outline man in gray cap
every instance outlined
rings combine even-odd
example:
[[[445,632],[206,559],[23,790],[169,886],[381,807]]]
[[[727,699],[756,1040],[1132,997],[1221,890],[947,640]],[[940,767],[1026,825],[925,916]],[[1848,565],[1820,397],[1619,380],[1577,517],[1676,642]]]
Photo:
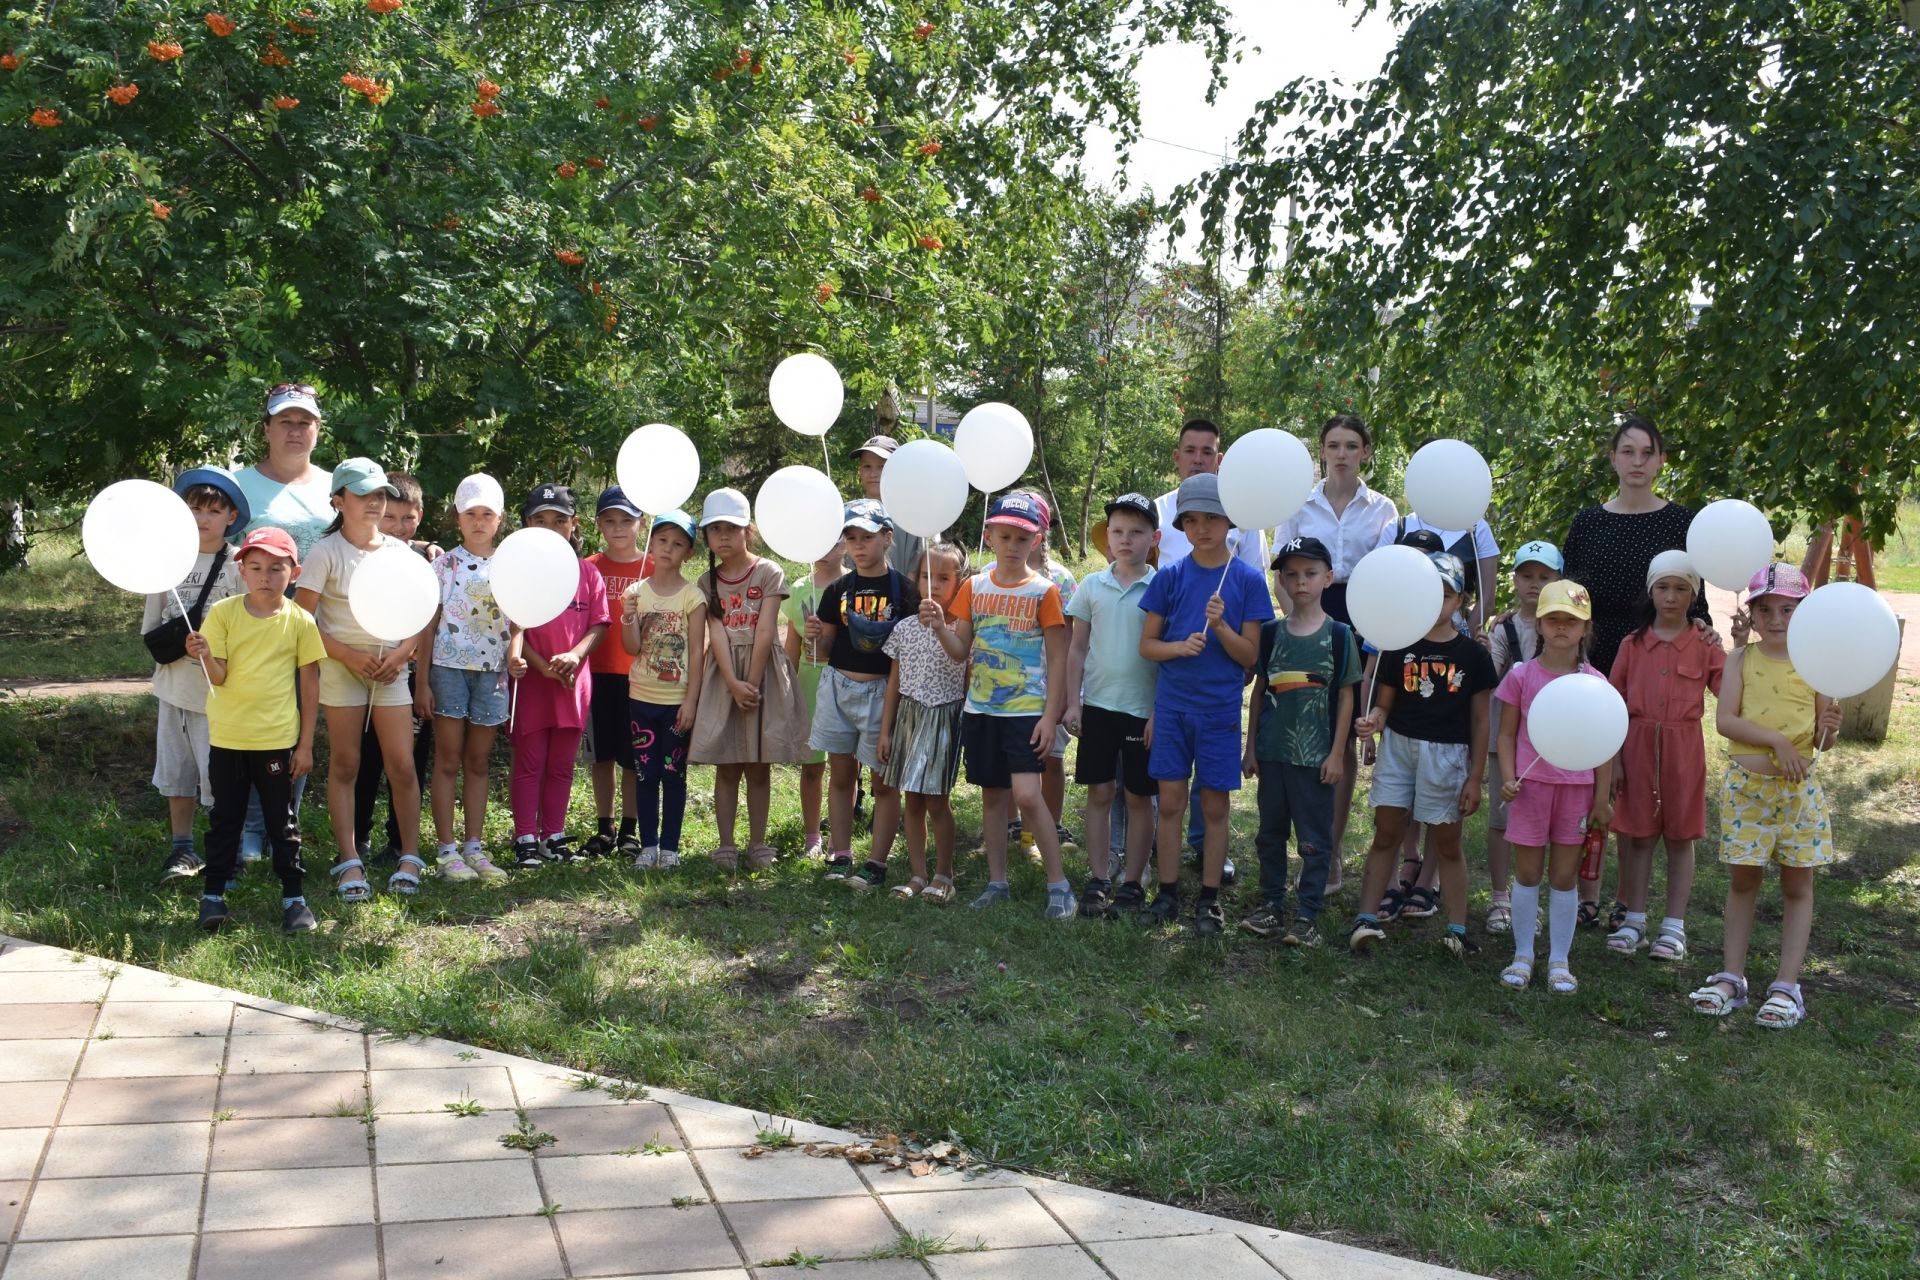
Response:
[[[880,477],[886,462],[899,447],[898,441],[887,435],[876,435],[867,439],[852,455],[858,466],[858,474],[864,496],[877,502],[881,501]],[[888,565],[910,580],[914,578],[925,540],[894,525],[893,542],[888,554]]]

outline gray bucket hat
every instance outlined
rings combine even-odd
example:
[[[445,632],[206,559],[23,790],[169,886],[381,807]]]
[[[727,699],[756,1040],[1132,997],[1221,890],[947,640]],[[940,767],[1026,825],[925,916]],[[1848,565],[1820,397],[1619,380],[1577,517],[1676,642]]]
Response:
[[[1212,474],[1196,474],[1182,481],[1177,491],[1174,527],[1181,528],[1188,514],[1208,514],[1222,516],[1231,520],[1219,497],[1218,477]]]

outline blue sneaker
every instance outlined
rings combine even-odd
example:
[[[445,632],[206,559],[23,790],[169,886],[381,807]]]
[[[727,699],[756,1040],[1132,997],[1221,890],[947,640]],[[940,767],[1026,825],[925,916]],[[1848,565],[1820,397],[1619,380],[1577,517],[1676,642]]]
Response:
[[[1049,889],[1047,903],[1044,910],[1044,918],[1050,921],[1071,920],[1077,917],[1078,905],[1075,895],[1070,887],[1062,889]]]
[[[1008,886],[990,883],[986,888],[971,904],[972,909],[979,910],[987,909],[1011,901]]]

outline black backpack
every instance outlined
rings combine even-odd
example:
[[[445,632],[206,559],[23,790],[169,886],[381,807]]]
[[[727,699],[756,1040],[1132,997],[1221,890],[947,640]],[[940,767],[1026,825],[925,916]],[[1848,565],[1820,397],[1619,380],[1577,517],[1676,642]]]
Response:
[[[1478,559],[1475,553],[1475,529],[1468,529],[1460,540],[1446,549],[1460,560],[1464,569],[1465,584],[1467,591],[1475,596],[1479,596],[1479,572]],[[1403,516],[1396,519],[1394,543],[1399,544],[1407,533],[1407,519]]]

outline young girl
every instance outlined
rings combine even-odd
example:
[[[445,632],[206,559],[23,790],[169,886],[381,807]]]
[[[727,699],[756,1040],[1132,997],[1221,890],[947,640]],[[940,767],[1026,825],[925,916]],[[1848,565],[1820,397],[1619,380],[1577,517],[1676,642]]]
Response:
[[[1534,750],[1527,721],[1536,696],[1555,679],[1577,672],[1597,674],[1585,660],[1584,650],[1591,633],[1591,601],[1584,586],[1563,578],[1543,587],[1536,604],[1537,655],[1509,671],[1497,687],[1494,698],[1505,705],[1499,737],[1499,760],[1507,811],[1507,836],[1514,860],[1512,897],[1515,958],[1500,974],[1501,983],[1516,990],[1528,986],[1533,969],[1543,863],[1551,884],[1549,911],[1549,989],[1556,994],[1572,994],[1579,988],[1568,962],[1578,909],[1576,874],[1588,825],[1604,827],[1611,817],[1611,761],[1593,770],[1564,770],[1547,762]]]
[[[904,793],[904,829],[912,872],[910,880],[891,891],[899,898],[920,897],[943,906],[954,898],[953,861],[955,826],[950,800],[960,764],[959,726],[966,696],[966,662],[951,659],[936,634],[911,615],[898,621],[882,647],[895,663],[887,681],[878,752],[885,784]],[[926,547],[915,571],[916,580],[926,584],[931,573],[932,599],[947,612],[968,569],[965,551],[951,542],[937,541]],[[928,882],[926,851],[929,824],[937,847],[935,875]]]
[[[649,542],[649,574],[623,593],[621,618],[626,650],[633,655],[627,678],[629,739],[637,773],[638,850],[631,864],[638,869],[677,867],[687,792],[687,739],[699,699],[707,606],[705,597],[680,572],[695,545],[696,528],[690,515],[677,509],[657,517]]]
[[[1651,959],[1673,962],[1687,957],[1685,915],[1695,873],[1694,844],[1705,832],[1706,753],[1701,725],[1706,690],[1720,694],[1726,657],[1716,641],[1695,625],[1688,613],[1701,594],[1701,580],[1684,551],[1670,550],[1657,554],[1649,565],[1642,624],[1622,641],[1608,677],[1629,707],[1629,732],[1621,754],[1613,828],[1621,843],[1620,895],[1625,909],[1624,920],[1606,940],[1609,950],[1629,956],[1646,944],[1652,853],[1655,842],[1664,839],[1667,859],[1666,912],[1650,951]]]
[[[716,764],[715,814],[719,843],[711,856],[724,871],[736,868],[740,854],[734,841],[740,782],[745,774],[749,817],[748,862],[755,870],[771,865],[777,852],[764,842],[770,799],[770,764],[799,762],[807,757],[805,713],[791,663],[775,642],[779,603],[788,594],[780,567],[753,554],[750,504],[740,491],[726,487],[707,495],[700,525],[709,551],[709,568],[696,583],[707,602],[709,649],[689,750],[691,762]]]
[[[1776,1030],[1795,1027],[1806,1014],[1799,978],[1811,933],[1814,869],[1835,860],[1823,791],[1811,773],[1810,753],[1829,744],[1842,719],[1838,703],[1814,692],[1798,674],[1788,656],[1787,635],[1791,615],[1811,590],[1802,572],[1778,563],[1758,572],[1749,584],[1747,606],[1758,642],[1737,649],[1725,665],[1717,718],[1717,730],[1728,740],[1729,764],[1721,792],[1721,861],[1731,866],[1724,918],[1724,969],[1689,996],[1697,1012],[1719,1017],[1748,1004],[1744,973],[1758,894],[1769,861],[1779,866],[1783,907],[1780,967],[1755,1021]]]
[[[509,717],[505,678],[509,625],[494,599],[488,575],[504,506],[503,488],[491,476],[474,473],[459,483],[454,502],[462,544],[432,562],[442,601],[432,626],[431,660],[415,694],[416,712],[433,725],[435,749],[432,782],[432,810],[438,845],[437,864],[442,877],[450,880],[505,879],[505,874],[484,853],[483,836],[491,753],[497,729]],[[464,810],[464,848],[454,842],[453,825],[456,788]]]
[[[400,857],[387,889],[409,896],[418,892],[425,865],[419,854],[420,788],[413,761],[413,702],[402,677],[420,636],[390,646],[361,628],[348,603],[349,586],[359,565],[377,549],[407,545],[382,535],[378,526],[388,498],[398,493],[379,464],[362,457],[341,462],[331,474],[332,502],[338,516],[308,555],[294,601],[316,616],[327,656],[320,664],[319,701],[325,712],[330,746],[327,805],[340,856],[333,870],[342,900],[361,903],[372,894],[354,844],[354,802],[363,733],[369,714],[384,758],[392,807],[399,817]]]
[[[556,618],[528,631],[514,627],[509,644],[508,675],[516,682],[510,719],[513,760],[510,789],[516,869],[527,870],[576,858],[564,830],[576,759],[590,713],[591,681],[584,678],[586,658],[610,626],[610,617],[604,582],[596,567],[582,559],[574,598]],[[522,525],[556,531],[580,551],[574,494],[565,485],[543,484],[534,489],[521,510]]]
[[[597,831],[586,842],[582,850],[593,857],[617,851],[624,857],[635,858],[642,848],[637,839],[636,781],[629,710],[629,676],[633,654],[624,641],[624,628],[612,627],[588,657],[592,678],[590,734],[591,776],[597,819]],[[607,592],[610,617],[621,613],[626,592],[651,572],[650,562],[637,543],[646,534],[645,516],[616,484],[602,491],[597,501],[595,523],[605,549],[586,558],[600,572]],[[616,771],[621,815],[616,832],[614,813]]]
[[[826,648],[806,637],[808,620],[818,615],[821,596],[844,573],[845,543],[842,537],[813,565],[810,577],[791,586],[789,595],[779,612],[786,625],[782,647],[795,667],[809,725],[814,713],[821,676],[828,666]],[[821,823],[826,781],[827,752],[810,750],[800,766],[800,790],[805,839],[803,857],[821,856],[824,849]]]

